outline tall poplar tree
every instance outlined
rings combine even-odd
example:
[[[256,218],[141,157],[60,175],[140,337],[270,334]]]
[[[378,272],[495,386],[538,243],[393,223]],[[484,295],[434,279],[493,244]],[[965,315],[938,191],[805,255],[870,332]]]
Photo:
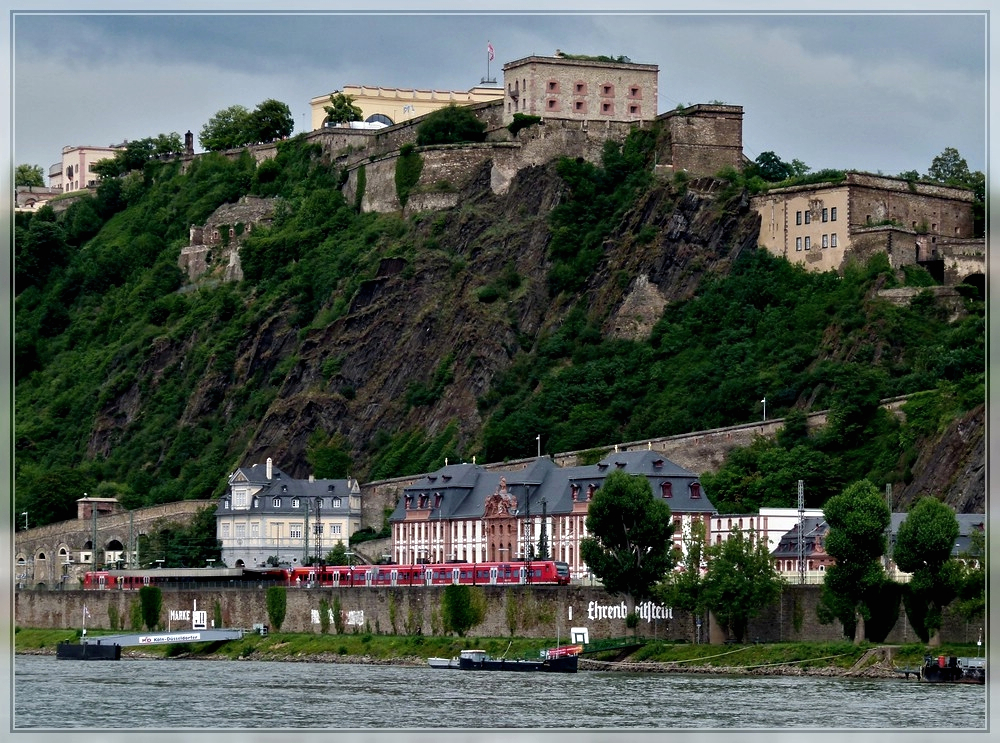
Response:
[[[881,492],[869,480],[861,480],[850,485],[840,494],[829,499],[824,508],[824,516],[829,526],[824,548],[837,562],[826,570],[819,612],[821,621],[841,620],[847,632],[853,627],[855,644],[860,643],[864,636],[864,622],[872,617],[872,610],[887,579],[881,560],[886,551],[886,530],[890,522],[890,511]]]

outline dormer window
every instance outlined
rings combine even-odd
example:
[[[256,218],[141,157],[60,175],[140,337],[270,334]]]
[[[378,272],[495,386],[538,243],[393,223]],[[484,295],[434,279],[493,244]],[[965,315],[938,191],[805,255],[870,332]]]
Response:
[[[435,492],[435,499],[434,508],[440,508],[442,501],[443,495],[439,492]]]
[[[607,462],[598,462],[598,467],[601,471],[605,470],[609,466]]]
[[[291,506],[296,509],[300,507],[300,502],[299,498],[292,498]]]
[[[287,487],[286,485],[282,485],[281,487],[281,491],[283,492],[287,492]]]
[[[660,486],[662,498],[672,498],[672,482],[664,480]]]
[[[272,502],[273,507],[276,508],[280,508],[281,506],[281,499],[279,498],[274,498]]]
[[[571,486],[571,492],[573,502],[577,501],[580,491],[580,485],[577,483],[573,483]]]
[[[652,463],[654,467],[655,468],[659,469],[663,467],[664,461],[662,458],[659,458],[655,460]]]
[[[626,462],[622,461],[616,461],[615,463],[618,468],[620,469],[625,467],[626,466]]]
[[[331,483],[332,484],[328,484],[327,488],[328,492],[333,492],[335,489],[335,484]]]
[[[331,499],[331,508],[342,508],[342,503],[341,498],[337,497]]]
[[[696,482],[692,482],[690,485],[690,495],[692,499],[701,499],[701,492],[700,483]]]

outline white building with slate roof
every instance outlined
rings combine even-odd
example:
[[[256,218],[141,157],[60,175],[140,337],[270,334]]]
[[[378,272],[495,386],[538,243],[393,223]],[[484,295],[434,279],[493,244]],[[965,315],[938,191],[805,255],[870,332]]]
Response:
[[[358,482],[353,479],[295,479],[286,475],[268,459],[264,465],[256,464],[238,469],[229,477],[229,490],[220,500],[216,513],[218,538],[222,544],[222,559],[228,567],[250,567],[266,565],[269,557],[296,567],[309,558],[323,557],[340,542],[347,546],[351,535],[361,527],[361,494]]]
[[[589,502],[609,473],[619,470],[648,478],[654,497],[665,499],[670,507],[675,525],[673,541],[679,549],[694,520],[708,521],[715,508],[704,494],[697,476],[654,451],[631,451],[610,453],[595,465],[560,468],[548,458],[538,458],[524,469],[508,471],[487,470],[476,464],[447,465],[404,488],[403,496],[390,518],[392,530],[392,561],[397,563],[484,562],[520,561],[536,553],[544,532],[550,558],[569,563],[571,578],[583,579],[590,575],[578,552],[581,539],[587,535],[585,523]]]

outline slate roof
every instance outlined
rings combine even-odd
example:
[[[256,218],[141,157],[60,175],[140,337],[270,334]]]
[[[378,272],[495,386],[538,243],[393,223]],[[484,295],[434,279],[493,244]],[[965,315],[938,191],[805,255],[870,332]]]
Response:
[[[691,497],[690,483],[698,482],[698,477],[655,451],[643,450],[610,453],[597,464],[559,468],[549,457],[537,458],[523,470],[491,471],[474,464],[448,465],[404,488],[404,494],[390,518],[392,522],[404,520],[406,514],[405,497],[412,495],[416,504],[420,495],[427,494],[431,520],[454,520],[482,518],[486,499],[498,490],[501,478],[505,479],[508,492],[516,498],[518,513],[542,514],[544,500],[545,512],[550,515],[567,514],[573,511],[573,484],[580,485],[581,498],[585,496],[588,486],[600,487],[609,473],[619,470],[648,477],[655,497],[660,497],[660,483],[668,479],[672,484],[672,497],[667,501],[673,512],[714,514],[715,508],[703,492],[700,498]],[[440,506],[435,506],[437,493],[441,495]]]
[[[245,509],[226,508],[226,502],[231,498],[232,486],[236,483],[246,482],[253,492],[249,511],[262,514],[305,514],[305,502],[308,500],[310,513],[315,513],[316,499],[320,500],[320,514],[345,515],[351,513],[349,495],[361,493],[357,481],[352,478],[344,479],[323,479],[305,480],[292,478],[275,466],[271,468],[272,477],[268,480],[266,465],[255,464],[239,468],[229,477],[230,491],[219,499],[216,515],[231,514],[235,511],[244,512]],[[292,498],[300,499],[299,508],[292,508]],[[333,503],[336,498],[340,498],[340,505],[335,507]],[[273,505],[276,497],[280,500],[280,506]]]

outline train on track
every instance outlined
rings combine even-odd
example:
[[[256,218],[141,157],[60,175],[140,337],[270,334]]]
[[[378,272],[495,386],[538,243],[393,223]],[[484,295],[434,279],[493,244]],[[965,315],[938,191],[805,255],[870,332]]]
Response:
[[[533,560],[526,562],[456,563],[388,565],[269,567],[257,568],[164,568],[133,570],[106,570],[85,572],[83,584],[84,590],[137,590],[147,586],[175,589],[202,589],[270,585],[282,585],[301,588],[398,587],[461,585],[565,585],[570,582],[569,567],[566,562],[547,560]]]

